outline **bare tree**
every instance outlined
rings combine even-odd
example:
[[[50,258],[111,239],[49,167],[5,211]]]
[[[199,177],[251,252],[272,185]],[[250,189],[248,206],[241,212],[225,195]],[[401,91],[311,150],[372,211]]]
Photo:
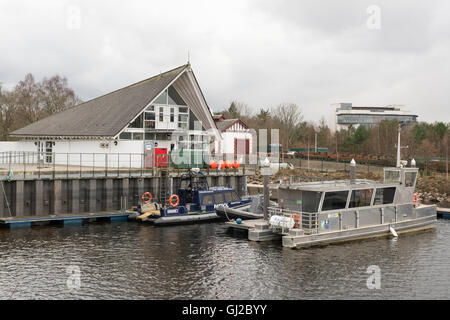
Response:
[[[18,111],[22,118],[24,124],[26,125],[34,122],[38,120],[40,115],[41,109],[39,95],[39,84],[36,83],[32,74],[28,73],[25,77],[25,79],[19,82],[16,86],[14,92],[15,94]]]
[[[0,84],[0,140],[7,140],[9,132],[13,129],[15,122],[16,114],[16,110],[17,110],[15,101],[13,93],[2,90],[2,86]]]
[[[299,136],[301,132],[300,131],[301,124],[303,121],[303,114],[301,108],[297,104],[291,103],[283,103],[276,107],[273,113],[275,118],[279,120],[280,126],[280,130],[284,137],[284,147],[286,151],[289,148]]]
[[[68,87],[67,77],[62,77],[58,75],[54,75],[54,76],[48,79],[44,78],[39,86],[39,93],[43,111],[44,111],[45,115],[49,115],[66,110],[67,109],[76,105],[81,102],[75,94],[73,90]]]

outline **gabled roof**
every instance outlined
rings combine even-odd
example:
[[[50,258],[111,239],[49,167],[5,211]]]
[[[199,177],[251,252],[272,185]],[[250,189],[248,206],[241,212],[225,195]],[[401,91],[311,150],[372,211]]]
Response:
[[[112,137],[117,134],[126,126],[151,102],[172,82],[190,66],[187,64],[107,94],[83,103],[64,111],[50,116],[11,133],[12,136],[73,136],[100,137]]]
[[[239,119],[224,119],[226,120],[216,121],[216,125],[219,131],[222,132],[223,132],[230,127],[236,123],[241,123],[245,128],[249,128],[248,127],[244,122]]]

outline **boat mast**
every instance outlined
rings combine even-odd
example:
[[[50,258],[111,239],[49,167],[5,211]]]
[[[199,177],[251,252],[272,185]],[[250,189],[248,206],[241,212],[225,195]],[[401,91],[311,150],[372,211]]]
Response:
[[[400,150],[401,146],[400,141],[401,128],[401,124],[399,122],[398,127],[398,134],[397,151],[397,161],[396,166],[399,167],[401,166],[400,162],[401,158],[400,160],[401,155],[399,154],[401,154]]]

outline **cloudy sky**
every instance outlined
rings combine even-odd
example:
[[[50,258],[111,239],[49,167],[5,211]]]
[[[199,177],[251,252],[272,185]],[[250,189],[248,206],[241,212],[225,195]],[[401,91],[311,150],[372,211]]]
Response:
[[[421,1],[404,0],[290,1],[257,0],[198,1],[194,0],[124,1],[40,1],[0,0],[0,28],[2,32],[0,51],[0,81],[7,87],[11,87],[31,71],[38,80],[56,74],[65,75],[76,92],[84,101],[186,63],[189,51],[192,66],[210,107],[215,111],[225,108],[234,99],[247,103],[253,110],[271,107],[283,102],[292,102],[301,105],[306,119],[317,121],[323,116],[328,118],[331,112],[330,103],[351,102],[355,105],[373,105],[404,104],[423,121],[450,121],[450,2],[445,0]]]

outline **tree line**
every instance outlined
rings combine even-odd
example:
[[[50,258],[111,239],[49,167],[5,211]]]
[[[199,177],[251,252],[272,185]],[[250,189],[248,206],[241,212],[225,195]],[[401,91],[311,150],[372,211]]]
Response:
[[[364,126],[350,127],[333,132],[323,117],[317,122],[305,121],[302,109],[299,105],[292,103],[283,103],[271,108],[259,108],[257,112],[253,112],[247,104],[236,100],[231,102],[230,106],[221,112],[226,118],[238,118],[242,120],[252,129],[279,129],[279,138],[285,152],[292,148],[314,148],[316,138],[318,147],[328,148],[330,153],[340,153],[365,154],[378,156],[395,157],[396,152],[397,132],[398,122],[386,120],[370,127]],[[0,141],[13,139],[8,135],[13,131],[53,114],[70,108],[82,102],[68,84],[67,78],[59,75],[55,75],[37,82],[32,74],[28,74],[11,90],[6,90],[0,82]],[[448,155],[449,133],[450,123],[438,122],[432,123],[419,122],[406,124],[402,129],[402,146],[409,146],[402,150],[402,155],[408,157],[440,157],[444,158]]]
[[[50,115],[65,110],[82,102],[68,85],[67,78],[59,75],[55,75],[49,78],[45,78],[37,82],[31,73],[25,76],[25,78],[17,83],[12,90],[7,90],[0,82],[0,141],[13,140],[9,135],[13,131],[23,127]]]
[[[331,129],[323,116],[317,123],[305,121],[302,109],[299,105],[292,103],[283,103],[273,108],[261,108],[254,114],[247,104],[234,100],[229,107],[221,112],[227,118],[238,118],[244,121],[251,129],[279,129],[280,142],[283,146],[283,150],[287,151],[292,148],[313,148],[317,137],[317,146],[327,148],[332,153],[360,154],[395,158],[396,154],[398,120],[384,120],[374,125],[343,128],[335,131]],[[437,157],[446,158],[448,154],[450,123],[440,122],[431,123],[423,122],[411,122],[402,126],[401,141],[402,147],[402,157],[426,158]]]

